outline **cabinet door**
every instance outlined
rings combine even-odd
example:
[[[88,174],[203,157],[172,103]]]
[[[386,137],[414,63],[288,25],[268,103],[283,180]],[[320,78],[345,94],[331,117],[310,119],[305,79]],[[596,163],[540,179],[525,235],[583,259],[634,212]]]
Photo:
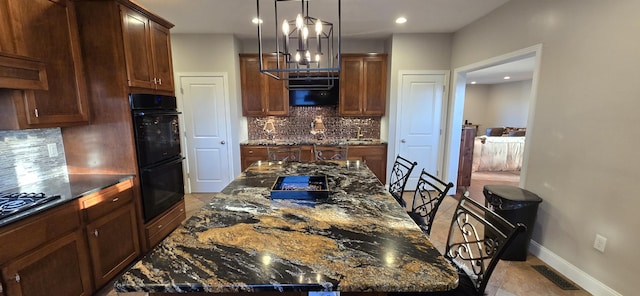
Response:
[[[170,33],[169,29],[150,20],[151,40],[153,62],[156,81],[156,88],[160,90],[174,91],[174,83],[172,65],[170,42]]]
[[[2,267],[2,276],[4,280],[7,295],[18,296],[25,296],[72,295],[91,295],[91,287],[89,275],[89,267],[86,252],[86,247],[80,231],[76,231],[38,249]]]
[[[13,33],[13,39],[1,39],[0,41],[11,40],[16,43],[0,45],[1,50],[28,57],[44,62],[48,80],[48,90],[25,91],[20,98],[15,98],[16,111],[23,115],[19,115],[21,127],[26,128],[55,127],[74,125],[80,123],[87,123],[89,119],[88,106],[88,99],[79,43],[74,3],[70,1],[60,1],[38,0],[29,1],[17,0],[0,0],[0,8],[7,7],[7,19],[13,20],[12,27],[8,31],[5,27],[0,31]]]
[[[130,87],[155,88],[152,55],[149,43],[151,39],[149,35],[151,31],[149,27],[149,22],[148,18],[126,7],[121,7],[122,27],[128,83]]]
[[[283,80],[279,80],[261,73],[260,74],[265,86],[264,96],[264,101],[267,101],[266,115],[288,115],[289,107],[289,94],[288,90],[285,86]],[[277,57],[265,57],[264,62],[267,68],[276,68],[277,61]]]
[[[340,95],[339,110],[341,115],[351,116],[356,115],[360,115],[362,111],[362,102],[361,98],[363,94],[361,90],[363,83],[363,77],[362,73],[363,69],[363,62],[361,57],[342,57],[340,75]]]
[[[267,160],[267,148],[263,146],[241,146],[241,170],[245,170],[247,168],[253,163],[260,160],[264,161]]]
[[[374,116],[381,116],[385,114],[387,74],[386,65],[386,56],[377,56],[375,57],[366,57],[363,61],[363,87],[361,91],[364,95],[362,97],[363,101],[362,105],[363,111],[363,115]]]
[[[90,253],[93,265],[93,270],[94,280],[96,287],[100,287],[106,283],[136,258],[140,253],[134,203],[128,203],[117,210],[87,225],[87,233]],[[114,248],[114,243],[117,243],[117,248]]]
[[[260,73],[259,68],[260,62],[258,56],[241,56],[240,61],[242,104],[243,116],[263,116],[265,111],[265,104],[262,99],[262,79],[263,74]]]
[[[360,146],[350,146],[348,152],[348,160],[359,160],[365,162],[369,168],[384,185],[386,176],[386,171],[387,145],[364,145]]]

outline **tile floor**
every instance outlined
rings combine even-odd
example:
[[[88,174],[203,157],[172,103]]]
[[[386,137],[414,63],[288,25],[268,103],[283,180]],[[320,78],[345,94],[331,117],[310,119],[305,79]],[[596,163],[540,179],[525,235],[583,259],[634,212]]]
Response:
[[[513,295],[540,296],[544,295],[561,296],[575,296],[592,295],[583,290],[563,290],[533,269],[530,265],[544,265],[544,263],[533,255],[529,255],[526,261],[500,261],[493,273],[486,291],[486,296],[509,296]],[[457,199],[464,191],[460,190],[454,195],[446,197],[436,215],[430,238],[438,249],[443,252],[451,216],[457,203]],[[511,173],[482,173],[474,172],[472,176],[472,183],[468,190],[471,198],[484,203],[484,197],[481,190],[485,184],[499,184],[518,185],[519,175]],[[206,204],[208,200],[212,198],[215,194],[191,194],[185,196],[186,203],[187,217],[190,217],[193,213]],[[108,285],[95,295],[102,296],[115,296],[119,294],[113,290],[112,285]],[[124,296],[143,296],[145,293],[131,293],[120,295]],[[407,192],[404,198],[411,199],[412,193]]]

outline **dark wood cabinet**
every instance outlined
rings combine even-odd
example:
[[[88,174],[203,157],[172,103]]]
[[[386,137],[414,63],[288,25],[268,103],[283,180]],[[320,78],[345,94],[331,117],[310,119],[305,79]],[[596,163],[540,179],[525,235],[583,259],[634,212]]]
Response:
[[[243,171],[256,161],[263,161],[267,160],[268,152],[266,146],[250,146],[240,145],[241,166],[241,170]]]
[[[339,109],[340,115],[347,116],[382,116],[385,114],[386,96],[387,74],[387,54],[342,54],[341,59],[340,82],[340,96]]]
[[[0,241],[4,242],[0,245],[0,267],[4,293],[11,296],[51,295],[53,290],[58,295],[91,295],[92,291],[90,272],[90,267],[85,240],[80,226],[81,222],[76,203],[71,202],[57,207],[48,211],[4,227],[0,228]]]
[[[92,295],[86,251],[81,231],[76,231],[65,235],[58,239],[8,264],[2,268],[2,275],[6,282],[6,295],[17,296],[46,296],[54,294],[59,295]]]
[[[348,151],[348,160],[358,160],[363,161],[367,165],[383,184],[385,183],[386,175],[387,149],[387,144],[380,144],[378,145],[355,145],[349,146]]]
[[[122,35],[125,54],[128,82],[130,87],[136,87],[154,90],[164,90],[172,92],[174,91],[169,28],[155,22],[137,11],[125,6],[121,6],[122,28]]]
[[[44,71],[38,71],[40,75],[46,73],[47,85],[44,89],[40,87],[17,90],[25,87],[19,83],[14,86],[4,86],[0,93],[0,129],[49,128],[85,124],[89,122],[89,110],[86,84],[78,33],[74,1],[60,1],[38,0],[27,1],[19,0],[0,0],[0,5],[3,15],[0,25],[0,49],[1,53],[27,57],[44,65]],[[42,78],[32,77],[26,79],[44,83]],[[37,74],[20,71],[18,76],[26,74],[33,76]]]
[[[95,193],[81,199],[82,210],[86,223],[86,229],[89,252],[93,269],[93,278],[96,288],[103,286],[136,258],[140,255],[140,248],[138,230],[138,224],[136,218],[136,209],[133,200],[132,181],[126,181]],[[114,248],[113,243],[117,243],[118,247]]]
[[[7,296],[24,295],[52,295],[52,290],[57,295],[90,295],[109,281],[140,255],[140,249],[136,211],[136,205],[132,188],[132,179],[69,202],[28,218],[0,228],[0,267],[4,291]]]
[[[351,145],[348,149],[348,160],[359,160],[365,162],[367,165],[380,180],[385,180],[386,176],[386,168],[387,144],[378,144],[374,145]],[[240,145],[241,163],[241,168],[243,171],[256,161],[263,161],[267,160],[268,146]],[[313,154],[312,152],[313,146],[303,144],[301,154],[301,161],[313,161]]]
[[[258,54],[240,54],[241,91],[242,95],[242,108],[244,116],[265,116],[269,115],[282,116],[288,115],[289,109],[289,93],[282,80],[278,80],[263,74],[259,71],[260,67],[260,60]],[[276,56],[263,55],[263,61],[268,67],[275,68],[274,64],[278,62]]]
[[[185,200],[183,199],[163,213],[145,225],[145,236],[147,248],[150,249],[157,244],[181,224],[186,218]]]
[[[462,128],[460,149],[459,164],[458,169],[457,186],[469,187],[471,184],[471,178],[473,161],[473,157],[474,145],[476,133],[476,127],[472,126],[466,126]]]

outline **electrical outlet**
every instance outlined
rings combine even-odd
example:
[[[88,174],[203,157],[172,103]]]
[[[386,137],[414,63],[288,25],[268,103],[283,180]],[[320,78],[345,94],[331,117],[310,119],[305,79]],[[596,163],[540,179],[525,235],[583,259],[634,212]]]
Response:
[[[57,157],[58,155],[57,145],[54,143],[49,143],[48,145],[47,143],[48,154],[49,152],[49,157]]]
[[[603,253],[604,253],[607,240],[605,237],[597,233],[594,241],[593,248]]]

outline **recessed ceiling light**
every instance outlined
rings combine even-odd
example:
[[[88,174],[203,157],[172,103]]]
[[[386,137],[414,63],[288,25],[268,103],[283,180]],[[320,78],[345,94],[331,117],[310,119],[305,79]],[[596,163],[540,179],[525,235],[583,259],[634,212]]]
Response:
[[[476,84],[477,82],[476,81],[472,81],[471,84]]]
[[[407,22],[407,19],[403,17],[398,17],[400,18],[397,18],[395,22],[398,24],[402,24]]]
[[[252,21],[252,23],[256,24],[263,23],[263,20],[257,18],[253,18]]]
[[[505,76],[504,79],[507,80],[511,79],[511,77],[509,76]]]

